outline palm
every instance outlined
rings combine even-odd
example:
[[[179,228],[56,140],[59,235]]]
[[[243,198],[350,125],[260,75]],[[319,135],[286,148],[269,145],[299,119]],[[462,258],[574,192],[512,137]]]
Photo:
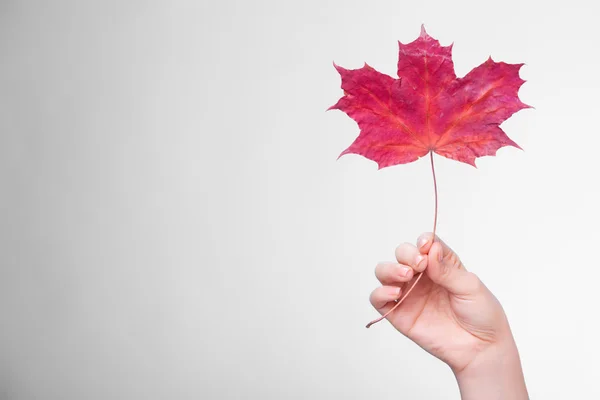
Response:
[[[481,296],[474,298],[456,296],[441,286],[434,283],[425,272],[418,284],[398,309],[388,316],[388,320],[401,332],[430,353],[454,367],[459,368],[466,365],[475,355],[479,351],[493,339],[495,313],[489,310],[500,306],[493,297]],[[412,281],[404,285],[410,287]]]

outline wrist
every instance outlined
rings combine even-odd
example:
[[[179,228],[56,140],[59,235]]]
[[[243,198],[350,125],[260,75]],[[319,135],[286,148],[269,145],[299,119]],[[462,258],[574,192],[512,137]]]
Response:
[[[491,345],[475,357],[467,366],[460,370],[453,370],[458,383],[463,400],[479,399],[494,400],[506,399],[517,400],[527,400],[528,396],[526,388],[522,369],[517,347],[511,335],[505,340]]]

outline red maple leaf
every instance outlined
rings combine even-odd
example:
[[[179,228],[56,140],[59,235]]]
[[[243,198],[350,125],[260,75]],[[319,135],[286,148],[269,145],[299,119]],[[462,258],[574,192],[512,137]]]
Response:
[[[495,154],[498,149],[505,146],[520,147],[506,135],[499,125],[517,111],[530,107],[518,99],[518,90],[525,81],[519,77],[519,70],[523,64],[509,64],[489,59],[462,78],[456,78],[451,54],[452,46],[443,47],[421,27],[421,36],[410,44],[399,43],[398,79],[382,74],[365,63],[364,68],[348,70],[334,64],[341,76],[344,95],[331,109],[339,109],[356,121],[360,128],[360,134],[350,146],[339,155],[358,154],[377,162],[379,169],[399,164],[409,163],[431,152],[475,166],[475,158]]]

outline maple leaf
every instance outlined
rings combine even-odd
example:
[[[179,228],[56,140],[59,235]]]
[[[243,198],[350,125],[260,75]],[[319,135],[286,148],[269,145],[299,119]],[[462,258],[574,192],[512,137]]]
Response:
[[[525,81],[518,76],[522,64],[509,64],[489,59],[462,78],[456,78],[451,52],[452,45],[444,47],[435,39],[428,35],[422,25],[420,37],[408,44],[399,43],[398,79],[382,74],[366,64],[361,69],[349,70],[333,64],[341,76],[344,95],[331,109],[339,109],[356,121],[360,129],[360,134],[350,146],[339,155],[358,154],[376,162],[379,169],[395,165],[408,163],[433,152],[445,157],[475,166],[475,159],[482,156],[495,155],[498,149],[505,146],[520,147],[506,135],[499,125],[517,111],[530,107],[518,99],[518,90]]]
[[[420,37],[408,44],[399,43],[398,79],[382,74],[365,63],[364,67],[356,70],[348,70],[333,64],[341,76],[344,95],[335,105],[329,108],[342,110],[359,124],[360,135],[338,158],[346,154],[358,154],[377,162],[379,169],[399,164],[409,163],[429,154],[434,185],[435,207],[433,230],[433,239],[435,242],[438,210],[438,195],[433,153],[475,166],[476,157],[495,155],[498,149],[507,146],[520,147],[505,134],[499,125],[517,111],[531,107],[521,102],[518,96],[519,89],[525,81],[519,77],[519,71],[523,64],[509,64],[489,59],[462,78],[456,78],[451,52],[452,46],[442,47],[436,39],[428,35],[422,25]],[[367,328],[384,319],[401,305],[422,277],[422,271],[413,279],[413,283],[399,300],[384,315],[367,324]]]

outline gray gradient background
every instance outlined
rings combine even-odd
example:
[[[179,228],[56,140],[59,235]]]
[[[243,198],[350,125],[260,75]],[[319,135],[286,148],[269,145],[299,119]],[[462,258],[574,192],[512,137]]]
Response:
[[[598,299],[598,92],[600,85],[598,6],[592,2],[464,1],[298,1],[216,2],[72,1],[36,2],[1,0],[0,9],[0,399],[459,399],[450,369],[383,323],[367,331],[363,325],[376,316],[367,299],[376,282],[372,271],[377,261],[392,260],[395,246],[431,229],[433,206],[428,160],[377,171],[375,163],[357,156],[335,157],[358,135],[356,124],[339,111],[324,112],[341,96],[340,81],[331,61],[352,69],[367,63],[393,76],[397,59],[397,40],[414,41],[422,24],[445,45],[454,42],[454,60],[459,77],[492,55],[496,61],[525,62],[521,99],[537,108],[519,112],[502,126],[525,151],[508,148],[478,162],[478,169],[437,157],[440,191],[439,233],[499,297],[509,316],[520,349],[531,396],[535,399],[600,398]]]

